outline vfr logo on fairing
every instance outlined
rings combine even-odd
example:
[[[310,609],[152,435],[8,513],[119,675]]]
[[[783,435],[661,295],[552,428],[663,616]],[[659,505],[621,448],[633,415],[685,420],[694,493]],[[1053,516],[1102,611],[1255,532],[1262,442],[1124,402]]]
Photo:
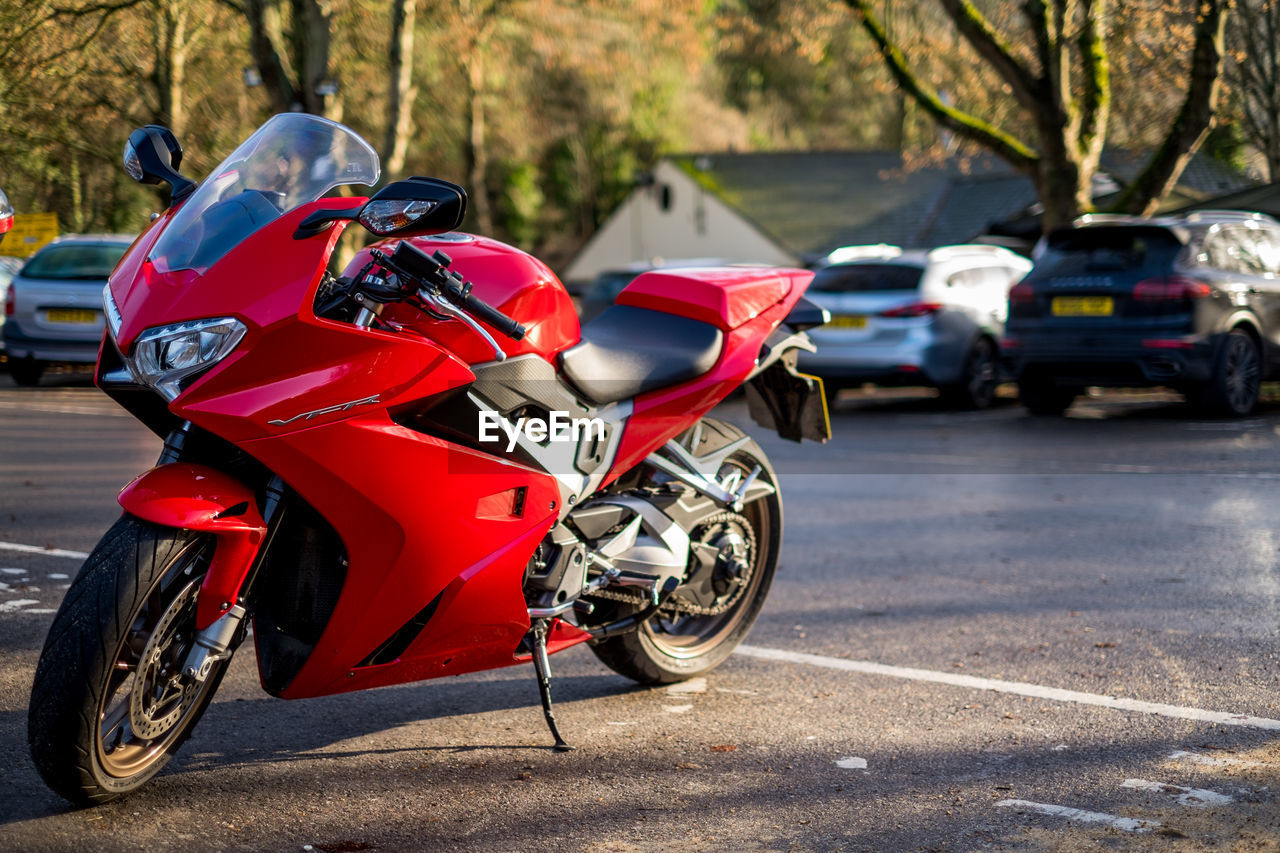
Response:
[[[321,415],[350,410],[357,406],[374,404],[380,401],[380,393],[368,397],[299,414],[284,420],[274,419],[267,422],[271,425],[284,426],[299,420],[309,420]]]

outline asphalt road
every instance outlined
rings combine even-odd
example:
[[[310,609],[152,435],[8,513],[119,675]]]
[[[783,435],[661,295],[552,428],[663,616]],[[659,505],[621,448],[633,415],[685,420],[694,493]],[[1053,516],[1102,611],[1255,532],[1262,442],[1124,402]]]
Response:
[[[0,378],[0,849],[506,850],[1274,850],[1280,848],[1280,587],[1274,519],[1280,516],[1280,405],[1238,422],[1201,420],[1166,394],[1109,396],[1079,401],[1066,419],[1034,419],[1008,400],[986,413],[951,413],[909,394],[846,398],[833,418],[836,439],[822,448],[762,439],[782,476],[787,529],[780,572],[749,646],[701,681],[670,689],[635,688],[578,647],[552,659],[559,721],[576,752],[551,753],[529,667],[291,704],[261,693],[251,653],[242,653],[193,738],[162,775],[134,797],[90,810],[72,811],[42,786],[26,753],[25,724],[30,678],[52,614],[79,562],[74,553],[88,551],[117,514],[114,491],[155,458],[159,442],[74,376],[32,391]]]

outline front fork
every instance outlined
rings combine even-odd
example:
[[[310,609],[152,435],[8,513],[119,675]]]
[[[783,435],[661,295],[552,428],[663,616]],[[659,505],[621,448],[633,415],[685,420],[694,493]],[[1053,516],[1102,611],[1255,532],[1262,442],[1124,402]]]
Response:
[[[265,487],[261,510],[254,491],[230,475],[208,466],[179,461],[192,424],[186,423],[169,435],[156,466],[129,483],[119,494],[119,503],[130,514],[156,524],[208,533],[215,537],[215,550],[197,597],[196,636],[182,668],[184,676],[199,683],[205,680],[216,662],[230,657],[245,616],[248,593],[284,514],[284,483],[273,474]]]

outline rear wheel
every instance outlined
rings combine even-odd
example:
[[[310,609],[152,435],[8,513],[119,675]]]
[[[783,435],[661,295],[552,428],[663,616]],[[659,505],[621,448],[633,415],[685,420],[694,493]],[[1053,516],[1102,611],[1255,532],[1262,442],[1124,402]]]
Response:
[[[941,391],[944,401],[961,408],[978,410],[987,408],[994,402],[998,380],[998,370],[996,348],[989,338],[979,338],[970,348],[965,357],[961,379],[955,384],[943,387]]]
[[[1253,411],[1259,396],[1262,371],[1259,349],[1253,337],[1244,330],[1237,328],[1228,333],[1222,344],[1215,363],[1213,377],[1195,394],[1195,402],[1208,413],[1230,417],[1242,417]]]
[[[722,463],[719,480],[740,481],[758,466],[761,470],[755,482],[769,486],[766,493],[744,505],[739,513],[713,506],[688,529],[692,546],[686,577],[661,611],[634,632],[599,642],[591,647],[599,659],[616,672],[643,684],[674,683],[705,673],[723,661],[746,636],[762,608],[775,572],[781,542],[782,510],[776,477],[767,457],[753,440],[749,440]],[[703,443],[690,447],[697,428],[682,435],[681,442],[699,457],[746,436],[734,426],[711,418],[701,421]]]
[[[203,684],[186,679],[180,671],[194,640],[196,599],[212,550],[212,539],[188,531],[159,527],[126,515],[107,532],[89,557],[68,592],[50,630],[35,676],[28,721],[29,745],[36,767],[52,790],[76,804],[100,804],[137,789],[163,768],[190,732],[208,704],[225,671],[226,661],[217,663]]]
[[[1058,386],[1045,379],[1024,379],[1018,382],[1018,390],[1020,401],[1034,415],[1062,415],[1080,392],[1079,388]]]
[[[27,357],[18,359],[11,359],[8,364],[9,371],[16,384],[29,387],[37,386],[47,366],[46,362]]]

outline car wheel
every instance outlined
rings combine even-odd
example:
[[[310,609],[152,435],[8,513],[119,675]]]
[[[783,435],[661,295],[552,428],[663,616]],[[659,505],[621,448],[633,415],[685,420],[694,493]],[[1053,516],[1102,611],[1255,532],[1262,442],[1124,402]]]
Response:
[[[27,358],[9,360],[9,373],[18,385],[30,387],[37,386],[46,367],[46,362],[27,357]]]
[[[1227,334],[1219,350],[1212,377],[1197,393],[1195,401],[1201,409],[1211,414],[1232,417],[1242,417],[1252,412],[1258,400],[1262,373],[1261,360],[1258,346],[1251,335],[1238,327]]]
[[[1072,403],[1079,392],[1078,388],[1057,386],[1050,381],[1041,379],[1030,380],[1024,379],[1018,382],[1019,400],[1034,415],[1062,415]]]
[[[966,354],[960,382],[941,388],[943,399],[950,404],[960,408],[979,410],[987,408],[994,402],[998,379],[998,366],[995,346],[988,338],[979,338],[970,348]]]

